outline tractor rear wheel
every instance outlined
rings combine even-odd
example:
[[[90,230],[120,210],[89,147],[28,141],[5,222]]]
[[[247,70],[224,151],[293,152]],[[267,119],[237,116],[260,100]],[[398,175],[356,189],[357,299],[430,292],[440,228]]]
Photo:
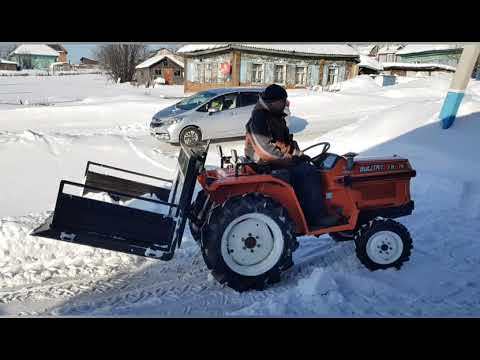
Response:
[[[292,266],[292,252],[296,249],[295,225],[284,208],[271,198],[258,194],[248,194],[248,195],[231,198],[222,204],[212,208],[208,217],[208,221],[203,230],[203,253],[206,263],[215,279],[239,292],[251,289],[263,290],[268,283],[279,282],[281,272]]]
[[[371,270],[385,269],[393,267],[400,269],[403,264],[408,261],[411,254],[411,249],[413,248],[411,236],[405,226],[391,219],[382,219],[378,220],[374,220],[368,225],[362,227],[355,237],[356,253],[358,258],[364,266]]]

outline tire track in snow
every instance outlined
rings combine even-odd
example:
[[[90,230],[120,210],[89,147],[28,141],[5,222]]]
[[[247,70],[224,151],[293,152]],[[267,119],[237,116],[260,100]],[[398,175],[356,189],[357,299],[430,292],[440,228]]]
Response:
[[[167,167],[157,162],[149,157],[136,147],[130,139],[126,136],[123,137],[123,138],[138,157],[144,160],[145,160],[151,164],[166,171],[173,173],[176,170]]]

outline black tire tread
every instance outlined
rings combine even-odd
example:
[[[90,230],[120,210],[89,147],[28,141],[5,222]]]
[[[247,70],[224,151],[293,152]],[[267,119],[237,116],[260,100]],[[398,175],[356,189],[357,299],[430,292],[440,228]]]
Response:
[[[202,247],[202,252],[205,262],[216,280],[240,292],[252,289],[259,290],[265,289],[266,285],[280,281],[280,273],[291,266],[292,258],[292,253],[298,244],[295,235],[295,225],[288,215],[287,211],[277,202],[271,198],[258,193],[251,193],[241,196],[232,197],[223,203],[215,206],[210,211],[202,235],[203,242]],[[270,270],[266,273],[254,277],[244,276],[236,273],[229,269],[227,265],[223,261],[220,248],[221,238],[225,229],[231,221],[245,213],[258,212],[272,217],[280,226],[284,235],[285,243],[284,251],[278,263]]]
[[[411,251],[413,248],[413,242],[410,234],[407,228],[400,223],[391,219],[376,219],[369,224],[363,225],[354,238],[356,250],[356,254],[361,263],[367,268],[372,271],[394,267],[398,270],[402,267],[402,265],[410,259]],[[378,264],[372,261],[368,256],[366,250],[366,245],[369,238],[375,233],[383,230],[394,231],[400,236],[403,242],[403,251],[399,259],[397,259],[393,264]]]

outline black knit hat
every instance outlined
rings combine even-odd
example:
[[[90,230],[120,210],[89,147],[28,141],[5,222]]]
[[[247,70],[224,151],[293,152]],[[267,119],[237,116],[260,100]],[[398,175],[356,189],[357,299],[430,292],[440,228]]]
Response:
[[[289,96],[288,95],[285,89],[281,86],[274,84],[272,84],[267,87],[262,94],[262,99],[268,102],[271,102],[279,100],[285,99]]]

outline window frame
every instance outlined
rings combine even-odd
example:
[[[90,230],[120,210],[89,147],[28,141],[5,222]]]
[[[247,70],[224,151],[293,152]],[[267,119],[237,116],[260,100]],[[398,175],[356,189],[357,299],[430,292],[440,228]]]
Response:
[[[251,72],[251,83],[254,84],[263,84],[264,82],[264,78],[265,74],[264,69],[265,71],[265,64],[261,63],[252,63]],[[261,74],[260,81],[256,81],[256,76],[253,75],[256,74],[256,70],[254,73],[254,66],[260,66],[261,70]]]
[[[295,85],[299,85],[306,86],[307,80],[307,65],[295,65]],[[299,82],[297,81],[298,75],[299,74],[298,71],[299,68],[303,68],[304,69],[303,74],[303,82]]]
[[[328,68],[327,75],[327,85],[332,85],[336,83],[338,83],[339,70],[339,66],[335,63],[331,64],[329,64],[327,70]],[[333,77],[332,75],[333,80],[334,81],[330,82],[330,74],[332,69],[333,71]],[[334,80],[338,79],[337,80],[337,81]]]
[[[197,62],[199,63],[195,63],[195,73],[194,82],[197,83],[205,83],[205,64],[201,62]]]
[[[278,64],[274,64],[274,82],[275,84],[284,85],[286,84],[286,70],[287,64],[280,64],[276,63]],[[277,67],[281,67],[283,68],[282,73],[283,71],[283,82],[278,82],[277,79]]]

